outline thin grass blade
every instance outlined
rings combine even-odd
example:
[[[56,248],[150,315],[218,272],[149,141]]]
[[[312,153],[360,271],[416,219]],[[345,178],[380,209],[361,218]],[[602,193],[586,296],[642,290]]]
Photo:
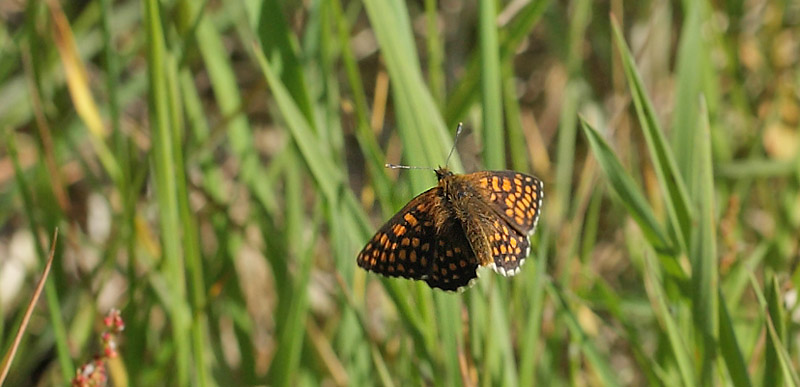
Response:
[[[719,333],[720,353],[725,363],[733,385],[739,387],[748,387],[752,386],[751,380],[748,371],[747,363],[745,362],[733,324],[734,322],[730,315],[726,301],[721,291],[719,293]]]
[[[710,128],[704,101],[700,99],[699,121],[696,126],[694,144],[693,169],[695,205],[698,210],[695,217],[698,224],[692,230],[691,248],[689,256],[692,264],[692,289],[693,317],[700,333],[698,337],[698,348],[701,354],[702,384],[711,383],[717,352],[717,343],[719,334],[718,297],[719,280],[717,250],[714,180],[712,162]]]
[[[663,197],[669,220],[670,237],[682,251],[687,251],[688,243],[691,237],[689,233],[694,219],[694,211],[690,201],[684,180],[678,169],[673,153],[670,148],[658,123],[655,111],[643,85],[632,55],[628,49],[616,20],[612,17],[613,35],[621,56],[623,65],[638,118],[648,147],[659,184],[663,193]]]
[[[649,251],[644,253],[644,276],[645,286],[648,291],[648,295],[653,306],[655,314],[659,321],[668,339],[673,357],[677,365],[683,384],[688,387],[695,386],[697,379],[692,365],[694,361],[690,354],[687,344],[684,340],[689,334],[681,330],[679,323],[670,311],[670,309],[666,303],[667,297],[664,293],[663,285],[657,278],[657,270],[655,262]]]
[[[147,53],[148,65],[150,118],[152,130],[152,156],[157,199],[159,206],[159,220],[161,228],[165,274],[172,280],[168,282],[173,302],[166,305],[168,309],[176,353],[175,360],[175,385],[188,385],[190,372],[191,352],[188,331],[190,326],[188,306],[182,302],[186,301],[185,270],[180,240],[181,230],[177,194],[176,176],[173,137],[173,118],[178,115],[174,110],[168,89],[167,66],[174,63],[165,48],[164,35],[164,27],[161,23],[160,6],[156,0],[145,0],[145,25],[148,40]]]
[[[657,251],[671,253],[675,253],[675,248],[658,222],[649,204],[642,193],[634,182],[632,177],[627,173],[609,145],[594,128],[585,121],[581,120],[582,127],[595,157],[608,179],[613,192],[614,192],[642,230],[646,238]]]
[[[496,17],[496,0],[479,0],[479,36],[481,67],[481,92],[483,125],[482,129],[483,145],[483,156],[484,164],[487,169],[505,169],[504,132],[502,107],[503,101],[501,90],[501,76]]]
[[[589,336],[584,331],[572,309],[569,305],[562,291],[555,286],[553,282],[547,282],[546,289],[550,296],[559,303],[559,309],[564,313],[563,320],[570,332],[572,338],[580,348],[586,358],[587,362],[600,380],[602,385],[607,386],[619,386],[621,385],[617,379],[616,374],[608,362],[608,358],[603,356],[598,350]]]

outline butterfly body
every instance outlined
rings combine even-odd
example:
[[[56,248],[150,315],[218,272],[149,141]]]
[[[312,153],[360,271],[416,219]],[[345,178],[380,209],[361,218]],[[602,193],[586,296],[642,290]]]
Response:
[[[435,170],[439,184],[417,196],[381,227],[359,254],[357,260],[360,267],[384,275],[426,281],[429,286],[446,290],[462,290],[475,282],[478,266],[488,266],[504,276],[516,274],[530,251],[529,236],[534,232],[542,205],[543,183],[535,177],[512,171],[485,171],[466,174],[454,174],[445,168],[439,168]]]

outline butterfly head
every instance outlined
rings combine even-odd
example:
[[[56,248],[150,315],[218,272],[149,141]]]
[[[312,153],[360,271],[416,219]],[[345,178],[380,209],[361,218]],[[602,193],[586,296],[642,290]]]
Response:
[[[440,181],[446,177],[454,175],[447,167],[440,167],[434,170],[436,174],[438,180]]]

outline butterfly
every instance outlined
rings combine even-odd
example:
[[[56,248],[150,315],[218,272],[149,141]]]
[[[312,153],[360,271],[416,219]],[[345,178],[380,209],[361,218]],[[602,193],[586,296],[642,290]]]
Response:
[[[390,277],[401,277],[424,281],[431,287],[450,291],[463,290],[471,286],[477,278],[477,268],[487,265],[503,276],[514,276],[530,253],[530,237],[535,231],[541,211],[543,196],[543,182],[536,177],[513,171],[483,171],[466,174],[455,174],[445,167],[434,169],[439,184],[414,198],[380,228],[357,256],[357,263],[361,268]]]

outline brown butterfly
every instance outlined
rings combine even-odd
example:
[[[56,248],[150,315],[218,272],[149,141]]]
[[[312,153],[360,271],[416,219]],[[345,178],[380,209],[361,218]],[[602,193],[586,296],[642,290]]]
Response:
[[[475,282],[478,266],[488,266],[504,276],[516,275],[530,252],[530,236],[535,232],[542,206],[543,182],[536,177],[513,171],[483,171],[460,175],[452,173],[445,166],[435,169],[438,185],[417,196],[382,226],[358,255],[357,262],[360,267],[386,276],[425,280],[430,287],[451,291],[465,289]]]

